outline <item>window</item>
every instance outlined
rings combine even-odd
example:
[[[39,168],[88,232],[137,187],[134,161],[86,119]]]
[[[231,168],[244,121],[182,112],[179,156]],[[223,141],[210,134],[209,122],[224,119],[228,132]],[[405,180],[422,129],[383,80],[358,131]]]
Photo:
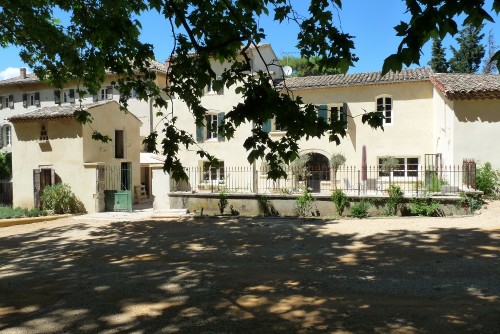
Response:
[[[224,141],[224,137],[219,134],[218,127],[223,124],[223,121],[225,113],[223,112],[211,112],[206,115],[204,122],[204,126],[201,127],[197,127],[196,132],[197,141],[202,142],[206,140],[209,141]]]
[[[39,140],[42,141],[48,141],[49,138],[48,137],[47,126],[43,124],[42,126],[41,124],[40,135]]]
[[[9,125],[5,125],[3,130],[4,136],[4,140],[5,146],[11,146],[12,142],[11,126]]]
[[[209,161],[203,161],[203,173],[202,178],[204,182],[223,182],[225,177],[224,165],[224,161],[219,161],[219,167],[211,167]]]
[[[6,124],[0,127],[0,148],[4,147],[5,146],[11,146],[12,142],[11,126],[7,124]]]
[[[115,141],[114,139],[115,147],[115,158],[120,159],[124,158],[125,153],[124,150],[124,130],[115,130]]]
[[[285,132],[287,131],[287,127],[284,125],[282,125],[276,121],[275,117],[274,119],[268,119],[263,125],[263,131],[266,132]]]
[[[64,98],[64,103],[75,103],[75,90],[73,89],[68,89],[70,90],[66,90],[63,92]]]
[[[5,102],[2,105],[2,107],[0,109],[5,108],[15,109],[14,108],[14,96],[12,95],[8,95],[10,96],[5,96],[3,100]],[[0,103],[2,102],[2,98],[0,96]]]
[[[103,88],[101,89],[100,94],[100,100],[109,100],[113,99],[113,87],[111,86],[107,86],[109,87]]]
[[[217,77],[217,78],[212,80],[209,84],[206,89],[206,94],[209,95],[223,95],[224,93],[224,86],[222,82],[221,77]]]
[[[398,167],[392,171],[392,177],[416,177],[420,175],[418,175],[419,167],[419,157],[395,157],[398,161]],[[389,176],[389,171],[383,171],[381,167],[382,163],[385,158],[379,158],[379,176],[381,177],[385,176]]]
[[[343,121],[343,129],[347,129],[348,124],[347,111],[347,104],[345,103],[341,104],[337,103],[338,104],[318,105],[317,107],[318,113],[318,117],[324,119],[328,123],[332,124],[337,121]]]
[[[384,120],[383,119],[383,124],[393,124],[392,105],[392,97],[388,96],[381,96],[376,99],[376,110],[379,111],[383,112]]]

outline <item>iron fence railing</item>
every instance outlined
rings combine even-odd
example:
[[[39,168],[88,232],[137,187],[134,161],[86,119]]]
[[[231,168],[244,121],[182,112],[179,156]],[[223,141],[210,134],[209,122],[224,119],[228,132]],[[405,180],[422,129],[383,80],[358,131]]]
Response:
[[[406,196],[423,196],[435,194],[454,194],[466,191],[476,191],[476,170],[469,165],[434,168],[430,166],[424,167],[416,166],[406,169],[387,171],[377,167],[358,168],[357,166],[343,166],[336,171],[330,168],[320,167],[311,167],[300,170],[290,168],[286,170],[288,177],[276,180],[268,179],[267,174],[268,170],[264,167],[260,168],[248,167],[229,167],[217,168],[189,167],[185,169],[189,181],[179,181],[171,180],[171,192],[201,192],[216,193],[222,191],[233,193],[287,194],[300,193],[307,189],[312,193],[329,194],[336,189],[340,189],[350,195],[385,195],[391,185],[397,185],[402,189]]]

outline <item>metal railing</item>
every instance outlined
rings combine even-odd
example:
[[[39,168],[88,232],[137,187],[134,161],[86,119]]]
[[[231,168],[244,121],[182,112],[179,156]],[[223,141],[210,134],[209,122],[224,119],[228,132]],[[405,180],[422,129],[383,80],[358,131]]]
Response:
[[[469,166],[451,166],[439,168],[415,166],[408,170],[401,169],[390,171],[383,170],[378,167],[369,167],[362,169],[355,166],[343,166],[336,171],[330,168],[312,166],[302,170],[287,169],[287,178],[275,180],[268,179],[267,174],[268,170],[264,167],[260,168],[249,167],[227,167],[207,170],[201,167],[189,167],[185,169],[189,180],[178,182],[172,179],[170,188],[172,192],[199,192],[216,193],[223,191],[230,193],[288,194],[301,193],[306,189],[313,193],[329,194],[336,189],[340,189],[349,195],[386,195],[388,190],[391,185],[399,186],[407,196],[422,196],[440,194],[453,194],[476,190],[476,169]]]

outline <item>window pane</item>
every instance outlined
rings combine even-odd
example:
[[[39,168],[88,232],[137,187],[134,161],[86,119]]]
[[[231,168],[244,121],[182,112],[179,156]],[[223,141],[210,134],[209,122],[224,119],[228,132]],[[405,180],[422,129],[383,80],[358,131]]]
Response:
[[[383,105],[383,98],[378,98],[377,101],[377,105]]]

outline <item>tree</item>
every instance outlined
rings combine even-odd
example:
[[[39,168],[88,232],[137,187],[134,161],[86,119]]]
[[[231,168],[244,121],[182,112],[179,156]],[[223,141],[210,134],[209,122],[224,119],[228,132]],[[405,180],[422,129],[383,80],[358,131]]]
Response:
[[[333,179],[334,184],[334,188],[337,189],[336,180],[337,180],[336,176],[339,168],[344,165],[346,161],[346,157],[341,153],[335,153],[331,156],[330,161],[330,165],[333,171],[334,181]]]
[[[483,25],[477,27],[470,24],[466,24],[456,39],[459,45],[458,50],[452,46],[451,47],[454,56],[450,59],[450,70],[454,73],[476,73],[478,70],[485,53],[484,47],[481,43],[481,41],[484,36],[481,32]]]
[[[445,50],[442,45],[442,41],[437,38],[433,39],[432,49],[431,54],[432,52],[432,57],[428,64],[434,72],[441,73],[447,73],[448,71],[449,64],[446,59]]]
[[[0,151],[0,180],[9,180],[12,176],[12,158],[11,153],[1,153]]]
[[[490,30],[488,34],[487,47],[488,48],[486,56],[483,63],[483,73],[486,74],[498,73],[497,65],[498,61],[496,60],[492,60],[493,57],[495,53],[498,48],[498,45],[496,45],[494,36],[492,30]]]
[[[317,57],[313,57],[309,60],[305,58],[286,56],[279,60],[279,61],[282,66],[287,65],[291,67],[293,71],[291,76],[294,77],[313,76],[324,75],[339,74],[340,72],[337,68],[324,68],[320,69]]]
[[[330,140],[339,143],[343,135],[337,122],[327,123],[318,119],[314,105],[304,105],[299,97],[295,97],[286,90],[275,87],[267,72],[260,72],[253,76],[249,71],[251,63],[245,52],[264,40],[266,36],[259,24],[259,16],[268,15],[278,22],[289,21],[299,24],[298,45],[302,57],[308,59],[316,57],[319,70],[334,68],[344,74],[357,59],[354,50],[354,37],[340,30],[336,21],[342,5],[342,0],[309,0],[308,16],[299,15],[288,0],[239,1],[235,0],[206,1],[196,0],[111,0],[89,1],[45,0],[0,0],[0,47],[15,45],[21,47],[21,59],[32,68],[38,77],[60,88],[67,82],[77,82],[82,89],[80,93],[96,93],[105,79],[106,71],[116,73],[116,85],[122,94],[134,89],[141,99],[153,99],[155,106],[164,107],[165,126],[160,152],[166,156],[165,169],[175,179],[188,178],[177,155],[180,146],[196,150],[200,155],[214,161],[215,157],[197,147],[192,135],[177,128],[175,115],[168,109],[169,99],[164,97],[175,95],[185,102],[193,114],[197,124],[202,126],[207,110],[201,103],[204,88],[217,77],[210,65],[210,60],[230,60],[232,65],[223,71],[219,85],[231,86],[239,82],[238,92],[241,96],[241,102],[227,113],[220,132],[229,140],[241,123],[250,122],[256,125],[244,144],[250,162],[260,159],[265,159],[271,168],[268,176],[275,179],[287,175],[280,166],[281,162],[288,163],[298,157],[298,139],[328,135]],[[382,72],[401,70],[402,65],[419,64],[422,46],[432,37],[444,38],[448,34],[455,35],[458,31],[455,19],[463,13],[465,22],[478,29],[485,20],[494,21],[485,8],[485,1],[425,0],[406,0],[409,16],[409,22],[402,22],[394,28],[402,39],[398,49],[384,61]],[[170,31],[161,32],[175,40],[169,64],[168,88],[162,93],[155,82],[155,74],[148,70],[153,54],[153,46],[140,41],[141,23],[138,18],[145,11],[159,12],[170,25]],[[285,115],[282,125],[288,129],[285,136],[279,140],[273,139],[263,130],[263,123],[277,115]],[[380,113],[370,112],[362,116],[362,121],[374,127],[380,126]],[[156,149],[154,142],[159,136],[155,131],[147,140],[148,148]],[[78,121],[90,122],[90,115],[79,111]],[[500,13],[500,1],[494,1],[490,12]],[[62,12],[69,18],[62,23],[57,17]],[[491,59],[500,60],[500,51]],[[127,108],[127,102],[122,100],[123,108]],[[110,138],[95,136],[103,140]]]

